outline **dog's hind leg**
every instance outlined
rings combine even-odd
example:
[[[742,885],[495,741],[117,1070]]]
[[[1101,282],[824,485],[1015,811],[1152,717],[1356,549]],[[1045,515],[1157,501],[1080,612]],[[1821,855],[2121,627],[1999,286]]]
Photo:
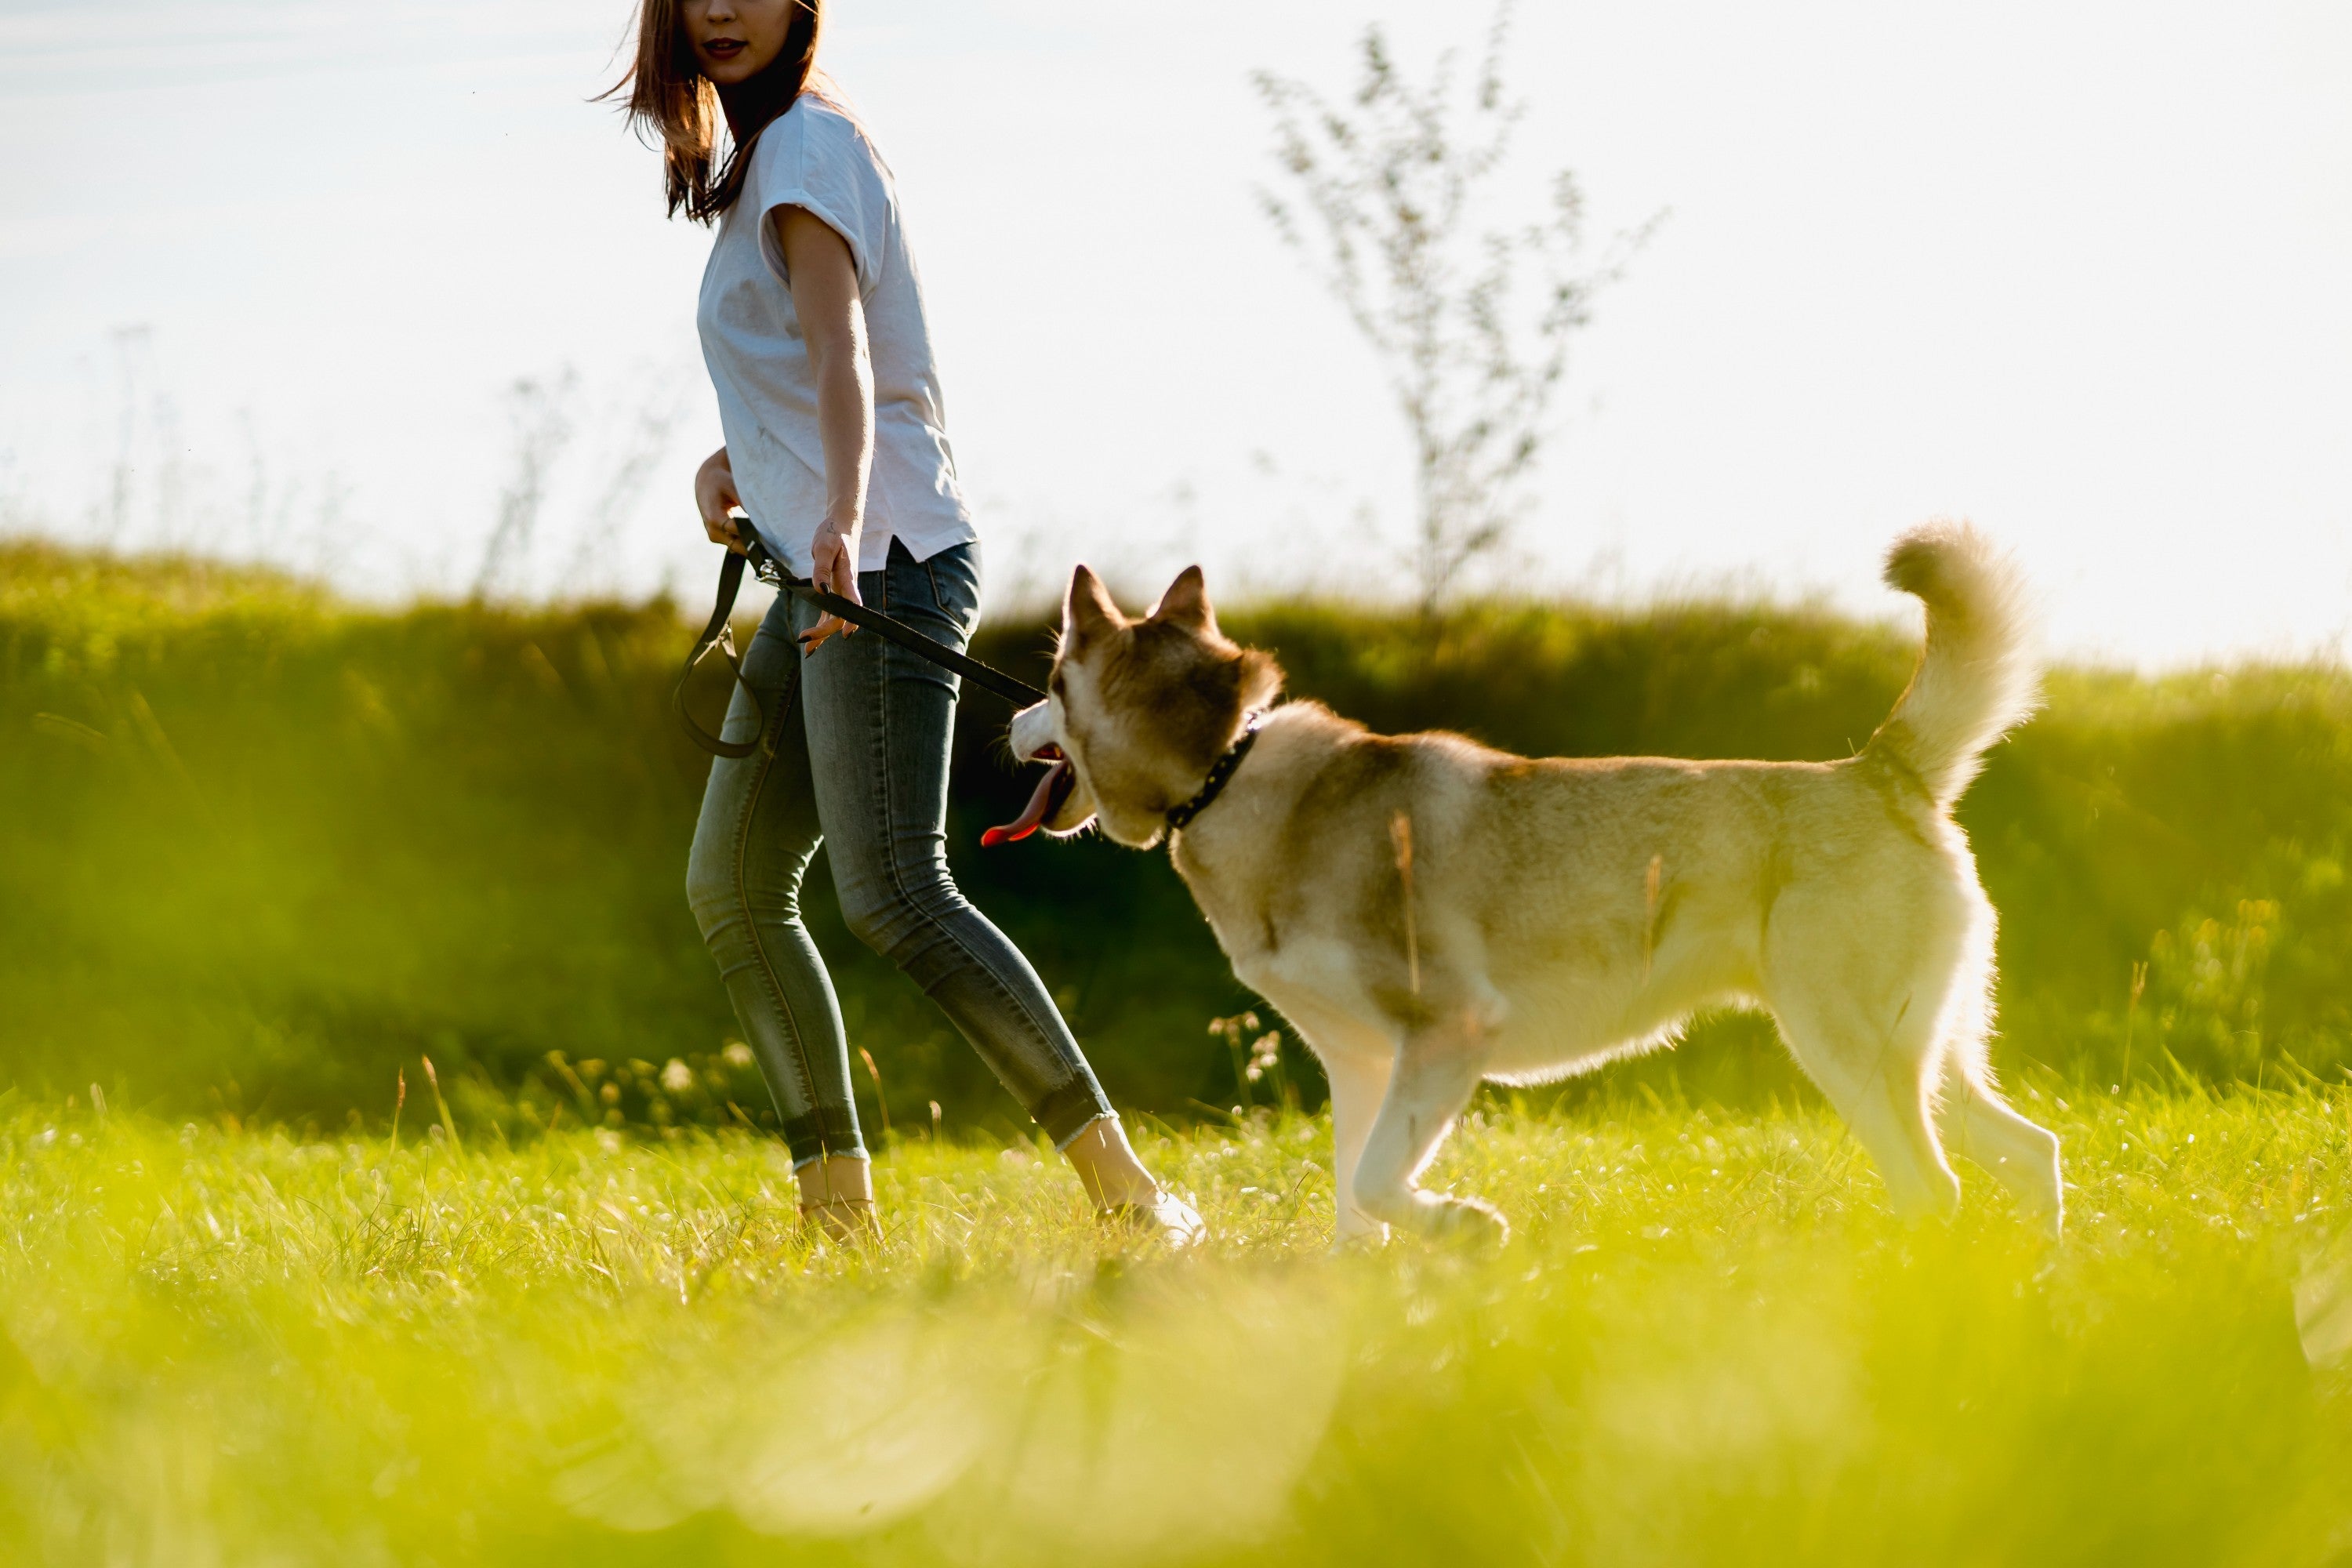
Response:
[[[1936,1016],[1942,996],[1915,996],[1881,1019],[1843,994],[1821,993],[1811,985],[1781,988],[1772,1005],[1790,1048],[1873,1157],[1885,1182],[1893,1205],[1906,1218],[1950,1214],[1959,1201],[1960,1187],[1942,1152],[1930,1117],[1930,1092],[1940,1068]]]
[[[1979,1164],[2011,1191],[2022,1211],[2055,1238],[2062,1231],[2063,1205],[2059,1142],[2055,1135],[2016,1112],[1993,1087],[1985,1043],[1990,1028],[1991,923],[1989,918],[1973,929],[1973,939],[1956,973],[1954,997],[1948,1019],[1937,1123],[1945,1148]]]
[[[1979,1068],[1957,1047],[1948,1059],[1938,1121],[1946,1145],[1985,1169],[2011,1192],[2021,1209],[2054,1238],[2063,1229],[2063,1205],[2060,1143],[2055,1134],[2020,1114],[1993,1088]]]
[[[1481,1029],[1474,1017],[1454,1024],[1426,1026],[1407,1036],[1355,1172],[1353,1204],[1370,1218],[1433,1237],[1475,1235],[1499,1241],[1507,1237],[1509,1227],[1499,1213],[1483,1202],[1423,1192],[1414,1184],[1480,1082],[1483,1052],[1477,1048]]]

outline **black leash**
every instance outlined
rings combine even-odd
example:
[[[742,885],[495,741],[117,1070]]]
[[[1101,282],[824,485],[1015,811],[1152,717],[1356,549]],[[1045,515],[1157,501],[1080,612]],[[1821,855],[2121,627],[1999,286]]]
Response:
[[[760,703],[759,692],[743,680],[740,658],[732,642],[731,617],[747,564],[765,582],[859,628],[871,631],[1001,697],[1019,710],[1046,700],[1045,692],[940,642],[884,613],[785,574],[756,536],[747,520],[738,518],[739,533],[750,542],[741,555],[730,550],[723,562],[712,616],[695,643],[674,691],[674,706],[689,736],[703,749],[721,758],[743,758],[759,749],[759,742],[729,742],[701,728],[686,710],[685,688],[693,671],[714,648],[721,651],[737,680]],[[761,733],[766,735],[765,710]]]

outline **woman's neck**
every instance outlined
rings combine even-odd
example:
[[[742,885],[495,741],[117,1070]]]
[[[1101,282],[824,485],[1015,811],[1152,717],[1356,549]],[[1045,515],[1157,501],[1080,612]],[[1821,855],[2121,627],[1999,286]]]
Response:
[[[731,139],[740,145],[791,107],[803,87],[797,72],[781,58],[772,66],[740,84],[719,87],[718,93]]]

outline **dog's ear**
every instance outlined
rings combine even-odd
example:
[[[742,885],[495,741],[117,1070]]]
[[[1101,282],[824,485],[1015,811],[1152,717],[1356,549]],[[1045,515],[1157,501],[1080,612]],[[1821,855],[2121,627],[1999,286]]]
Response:
[[[1165,592],[1149,617],[1153,622],[1175,624],[1212,637],[1217,635],[1213,611],[1206,593],[1204,576],[1198,564],[1186,567]]]
[[[1064,616],[1066,639],[1076,645],[1124,626],[1124,618],[1095,574],[1082,563],[1075,568],[1066,599]]]

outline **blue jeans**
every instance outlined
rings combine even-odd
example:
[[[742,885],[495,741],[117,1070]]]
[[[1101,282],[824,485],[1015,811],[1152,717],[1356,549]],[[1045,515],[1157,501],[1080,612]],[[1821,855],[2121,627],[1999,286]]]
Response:
[[[846,925],[923,987],[1059,1147],[1111,1109],[1076,1040],[1024,956],[955,888],[946,862],[944,824],[957,678],[869,631],[834,638],[804,656],[797,639],[819,613],[791,595],[779,595],[750,646],[722,733],[729,742],[761,741],[751,756],[714,762],[696,831],[688,874],[688,899],[777,1106],[794,1163],[865,1152],[851,1090],[845,1036],[835,989],[799,913],[803,877],[821,841],[825,845]],[[960,650],[978,625],[979,579],[976,547],[959,544],[919,563],[894,539],[885,569],[860,574],[863,600]]]

